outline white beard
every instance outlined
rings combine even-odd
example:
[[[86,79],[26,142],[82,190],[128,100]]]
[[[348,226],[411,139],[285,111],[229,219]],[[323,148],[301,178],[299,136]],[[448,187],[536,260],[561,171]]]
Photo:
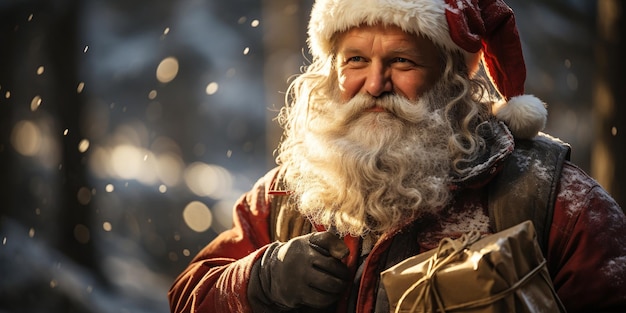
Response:
[[[287,134],[278,160],[287,168],[284,179],[287,188],[293,192],[300,212],[315,224],[333,228],[341,235],[363,236],[369,232],[380,234],[396,227],[408,219],[427,212],[435,212],[448,202],[450,195],[449,187],[450,157],[448,142],[452,132],[441,111],[431,108],[444,106],[434,104],[442,99],[434,99],[442,91],[436,87],[414,103],[400,96],[390,95],[377,99],[364,95],[358,95],[349,102],[326,101],[322,104],[314,104],[307,117],[309,124],[301,136]],[[384,108],[388,112],[364,112],[375,105]]]

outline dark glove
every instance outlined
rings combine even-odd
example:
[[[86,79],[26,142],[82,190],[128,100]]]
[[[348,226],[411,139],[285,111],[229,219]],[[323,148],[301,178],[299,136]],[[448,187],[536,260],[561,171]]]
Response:
[[[277,242],[271,245],[253,268],[252,275],[248,289],[248,296],[253,306],[260,301],[265,309],[271,308],[285,310],[306,306],[316,308],[325,308],[337,301],[349,284],[350,274],[347,266],[340,261],[349,254],[349,250],[341,238],[329,232],[320,232],[294,238],[285,243]]]

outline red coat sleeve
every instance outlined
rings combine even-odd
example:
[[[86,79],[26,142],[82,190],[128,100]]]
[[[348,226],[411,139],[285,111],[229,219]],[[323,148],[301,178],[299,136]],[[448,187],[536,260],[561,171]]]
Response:
[[[569,312],[626,312],[626,218],[623,211],[619,206],[598,183],[572,164],[567,163],[564,168],[558,191],[552,227],[550,233],[550,243],[547,257],[556,290]]]
[[[233,227],[219,235],[202,250],[198,254],[175,281],[168,294],[171,312],[197,312],[216,313],[251,312],[247,298],[247,287],[252,266],[262,255],[270,241],[269,230],[269,206],[268,190],[277,170],[273,170],[257,182],[252,190],[242,196],[234,206],[233,219]]]

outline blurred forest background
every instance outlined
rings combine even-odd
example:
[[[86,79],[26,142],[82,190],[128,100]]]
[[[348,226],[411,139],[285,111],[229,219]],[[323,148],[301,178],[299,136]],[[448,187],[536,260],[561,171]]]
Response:
[[[305,32],[312,1],[274,0],[132,0],[0,0],[0,312],[169,312],[166,294],[171,283],[201,248],[230,225],[232,203],[274,164],[273,151],[281,133],[273,119],[282,104],[288,79],[306,65]],[[624,177],[625,124],[624,41],[626,35],[625,4],[619,0],[510,0],[518,21],[528,68],[527,90],[549,104],[549,123],[545,131],[572,144],[573,161],[602,183],[624,207],[626,191],[619,178]]]

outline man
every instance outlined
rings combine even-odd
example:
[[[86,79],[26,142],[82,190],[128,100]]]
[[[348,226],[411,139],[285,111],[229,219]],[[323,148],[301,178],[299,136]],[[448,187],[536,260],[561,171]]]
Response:
[[[523,94],[525,68],[512,10],[500,0],[385,0],[318,0],[313,8],[308,31],[313,63],[290,85],[290,101],[278,116],[285,133],[277,153],[278,167],[266,175],[235,206],[233,228],[221,234],[201,251],[175,282],[169,294],[172,312],[388,312],[389,304],[379,279],[380,272],[407,258],[436,247],[443,237],[457,237],[473,229],[485,234],[497,232],[501,221],[509,221],[531,203],[547,203],[533,213],[546,216],[532,221],[545,238],[542,243],[555,289],[569,312],[626,311],[626,216],[612,198],[593,180],[565,159],[570,151],[565,145],[538,132],[543,128],[547,114],[543,103],[533,96]],[[481,57],[494,86],[476,75]],[[494,88],[503,100],[495,101],[490,93]]]

